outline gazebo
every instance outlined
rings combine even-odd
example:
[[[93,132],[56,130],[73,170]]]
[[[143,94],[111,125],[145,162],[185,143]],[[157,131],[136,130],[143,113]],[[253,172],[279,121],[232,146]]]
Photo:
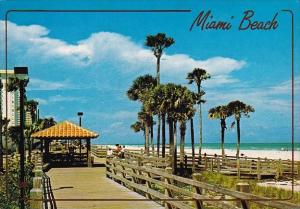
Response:
[[[43,154],[43,161],[48,163],[69,164],[84,163],[86,162],[89,167],[92,166],[91,157],[91,145],[90,140],[99,136],[96,132],[94,132],[68,121],[64,121],[55,125],[43,130],[36,132],[31,135],[32,138],[39,139],[41,140],[41,151]],[[55,140],[60,142],[61,149],[50,152],[50,143]],[[86,152],[82,152],[83,148],[82,144],[82,140],[85,140],[86,144],[85,148]],[[78,143],[76,147],[74,142],[80,142],[78,150]],[[79,151],[79,153],[76,152]]]

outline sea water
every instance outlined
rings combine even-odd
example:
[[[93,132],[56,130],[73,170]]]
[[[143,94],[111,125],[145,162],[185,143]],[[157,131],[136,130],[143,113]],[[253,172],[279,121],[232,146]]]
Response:
[[[241,143],[240,145],[240,149],[243,150],[271,150],[288,151],[292,151],[292,143]],[[221,149],[221,144],[219,143],[203,143],[203,149]],[[235,143],[225,143],[225,149],[236,149],[237,144]],[[126,143],[125,145],[133,146],[135,147],[139,147],[143,148],[144,146],[144,144],[132,144]],[[294,151],[300,151],[300,143],[294,143]],[[185,148],[191,148],[191,144],[189,143],[185,143]],[[195,143],[195,147],[196,149],[200,146],[199,145],[198,143]]]

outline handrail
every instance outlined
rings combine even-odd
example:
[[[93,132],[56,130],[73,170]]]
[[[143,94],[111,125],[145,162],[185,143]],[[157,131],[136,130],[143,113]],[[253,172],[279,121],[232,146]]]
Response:
[[[170,194],[175,192],[192,198],[196,201],[203,202],[223,208],[236,208],[236,206],[224,201],[210,201],[213,197],[205,195],[200,192],[204,190],[219,194],[223,197],[225,195],[242,202],[243,208],[248,208],[246,202],[253,202],[259,205],[267,206],[277,208],[294,209],[299,207],[291,203],[279,201],[271,201],[271,199],[247,193],[235,191],[228,189],[222,188],[219,186],[189,179],[174,175],[153,167],[139,166],[128,160],[114,159],[107,159],[107,176],[123,183],[123,184],[144,192],[148,198],[149,197],[153,196],[159,199],[170,198],[174,198],[174,196]],[[155,184],[163,187],[166,191],[165,195],[158,195],[153,191],[158,192],[151,188],[151,184]],[[195,188],[197,192],[192,192],[183,189],[170,182],[178,182]],[[177,206],[171,201],[166,201],[167,204],[172,205],[179,208],[189,208],[189,206],[183,202],[176,202]],[[141,185],[139,181],[146,181],[146,186]],[[165,179],[164,182],[157,179]]]
[[[43,204],[45,209],[57,209],[56,201],[55,200],[52,189],[50,177],[48,176],[44,173],[42,178],[43,184],[43,190],[44,195],[43,200]]]

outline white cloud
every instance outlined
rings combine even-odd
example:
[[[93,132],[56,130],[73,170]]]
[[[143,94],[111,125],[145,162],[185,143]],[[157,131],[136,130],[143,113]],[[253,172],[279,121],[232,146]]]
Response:
[[[137,113],[135,112],[127,111],[121,110],[123,111],[118,111],[113,113],[99,112],[92,112],[86,113],[86,114],[97,117],[98,118],[102,120],[118,120],[122,121],[130,119],[133,119],[137,117]]]
[[[228,91],[228,93],[225,91],[208,91],[206,97],[207,99],[215,105],[225,104],[233,100],[239,100],[243,101],[248,104],[252,105],[255,109],[259,109],[278,112],[282,113],[286,113],[291,112],[292,105],[291,104],[291,80],[287,80],[275,86],[266,87],[262,88],[237,88],[233,90]],[[300,83],[300,77],[295,77],[295,97],[299,91]],[[300,107],[298,103],[297,102],[294,109],[298,112]]]
[[[70,44],[62,40],[48,37],[49,33],[48,29],[39,25],[34,25],[22,26],[8,21],[8,30],[9,52],[17,53],[21,53],[21,56],[27,56],[38,61],[50,61],[56,59],[66,62],[74,67],[87,68],[96,65],[100,65],[108,63],[126,72],[139,71],[147,71],[155,69],[155,58],[152,51],[134,42],[131,38],[118,33],[106,32],[100,32],[91,34],[87,39],[81,40],[74,44]],[[178,76],[185,77],[186,73],[197,67],[205,68],[212,76],[212,80],[207,83],[211,86],[221,85],[220,84],[237,82],[237,79],[233,79],[230,75],[231,71],[239,70],[245,66],[246,62],[242,60],[237,60],[232,58],[217,56],[203,60],[193,58],[186,54],[164,54],[161,61],[162,74],[173,77]],[[0,21],[2,27],[5,21]],[[0,31],[3,35],[3,26]]]
[[[291,94],[292,86],[292,82],[293,81],[289,80],[287,81],[286,81],[276,86],[270,88],[271,91],[272,89],[272,91],[277,93],[278,94]],[[300,76],[298,76],[294,78],[294,90],[295,92],[299,92],[300,86]]]
[[[69,81],[56,82],[52,82],[44,80],[34,78],[30,78],[30,80],[28,86],[28,90],[52,90],[65,89],[70,87],[70,85]]]
[[[56,96],[51,96],[48,98],[48,102],[51,103],[67,102],[84,102],[84,99],[82,97],[78,97],[68,96],[54,95]]]
[[[36,101],[38,101],[39,105],[47,105],[48,104],[47,100],[40,98],[35,98]]]

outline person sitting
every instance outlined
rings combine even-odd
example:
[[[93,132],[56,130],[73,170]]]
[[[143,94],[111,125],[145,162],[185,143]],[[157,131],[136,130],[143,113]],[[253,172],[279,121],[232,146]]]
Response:
[[[121,146],[120,157],[121,158],[125,158],[125,152],[124,154],[125,150],[125,146],[123,146],[123,149]]]
[[[107,151],[107,157],[112,157],[113,155],[113,151],[110,147]]]

